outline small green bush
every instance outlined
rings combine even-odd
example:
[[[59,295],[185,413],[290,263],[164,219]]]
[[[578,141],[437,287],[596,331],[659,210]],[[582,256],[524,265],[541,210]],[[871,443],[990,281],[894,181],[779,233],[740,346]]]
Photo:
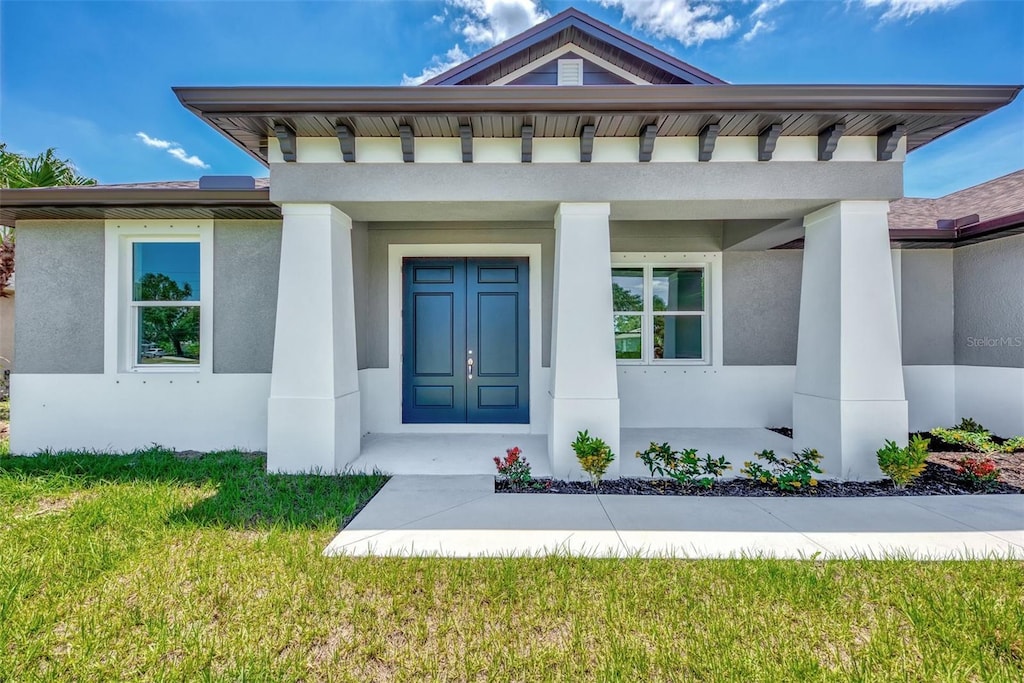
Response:
[[[817,480],[811,475],[824,473],[818,466],[823,456],[816,450],[808,448],[799,453],[794,453],[792,458],[780,458],[770,449],[755,454],[755,458],[768,462],[768,467],[748,461],[744,463],[741,473],[763,484],[771,484],[783,491],[795,491],[817,486]]]
[[[887,440],[884,447],[877,451],[877,458],[880,469],[891,479],[897,489],[902,489],[921,474],[925,467],[930,441],[915,434],[907,447],[900,447],[895,442]]]
[[[954,429],[965,432],[982,433],[988,433],[988,430],[972,418],[962,418],[959,424],[952,429]]]
[[[1016,436],[1008,439],[1002,444],[996,442],[989,431],[971,418],[963,418],[959,424],[952,428],[944,428],[938,427],[931,430],[931,434],[946,444],[964,447],[980,453],[992,453],[997,452],[1012,453],[1018,451],[1024,451],[1024,436]]]
[[[588,474],[594,487],[598,487],[602,478],[615,457],[610,448],[602,439],[590,436],[588,430],[578,432],[577,437],[571,445],[584,472]]]
[[[731,467],[724,456],[714,459],[708,453],[703,460],[697,458],[697,449],[686,449],[682,451],[673,451],[668,443],[658,444],[651,442],[647,450],[642,452],[636,452],[636,457],[641,459],[648,468],[652,475],[668,476],[682,485],[696,485],[709,489],[714,483],[715,479]]]

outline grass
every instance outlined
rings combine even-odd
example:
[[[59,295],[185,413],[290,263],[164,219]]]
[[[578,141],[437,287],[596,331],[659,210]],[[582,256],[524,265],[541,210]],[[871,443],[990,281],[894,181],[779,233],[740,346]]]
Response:
[[[82,454],[0,459],[0,680],[557,680],[836,680],[1019,681],[1024,673],[1024,563],[992,560],[966,562],[713,560],[699,561],[554,557],[474,559],[323,558],[320,554],[344,518],[380,486],[381,477],[267,476],[260,458],[229,452],[186,461],[154,448],[128,457]]]

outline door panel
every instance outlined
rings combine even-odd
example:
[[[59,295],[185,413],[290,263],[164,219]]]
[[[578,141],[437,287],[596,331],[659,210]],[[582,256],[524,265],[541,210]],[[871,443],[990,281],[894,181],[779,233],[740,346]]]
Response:
[[[529,321],[528,258],[468,259],[467,268],[467,350],[475,359],[473,378],[469,381],[467,421],[471,423],[529,423]]]
[[[466,419],[465,328],[465,260],[408,259],[404,264],[403,329],[403,423],[463,423]]]
[[[529,343],[528,258],[498,258],[442,259],[412,258],[403,262],[403,423],[529,423]]]

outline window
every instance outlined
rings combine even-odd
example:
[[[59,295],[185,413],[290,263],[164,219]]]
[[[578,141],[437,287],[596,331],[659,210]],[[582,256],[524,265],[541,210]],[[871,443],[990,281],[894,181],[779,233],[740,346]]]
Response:
[[[614,267],[612,271],[613,304],[616,357],[621,363],[708,363],[708,327],[707,264],[671,266],[653,265]]]
[[[129,304],[129,326],[132,331],[133,367],[159,366],[197,366],[200,361],[201,282],[199,241],[138,240],[131,241],[131,298]]]

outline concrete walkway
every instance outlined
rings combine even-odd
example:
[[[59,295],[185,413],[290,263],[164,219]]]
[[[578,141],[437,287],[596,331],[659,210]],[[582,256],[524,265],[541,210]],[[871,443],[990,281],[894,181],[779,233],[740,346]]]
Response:
[[[742,498],[652,497],[609,495],[495,494],[492,475],[460,476],[394,476],[377,495],[327,547],[324,555],[435,555],[459,557],[558,554],[582,554],[601,557],[655,557],[716,558],[745,555],[797,558],[884,557],[896,555],[932,559],[976,557],[1024,558],[1024,495],[895,497],[891,498]]]

